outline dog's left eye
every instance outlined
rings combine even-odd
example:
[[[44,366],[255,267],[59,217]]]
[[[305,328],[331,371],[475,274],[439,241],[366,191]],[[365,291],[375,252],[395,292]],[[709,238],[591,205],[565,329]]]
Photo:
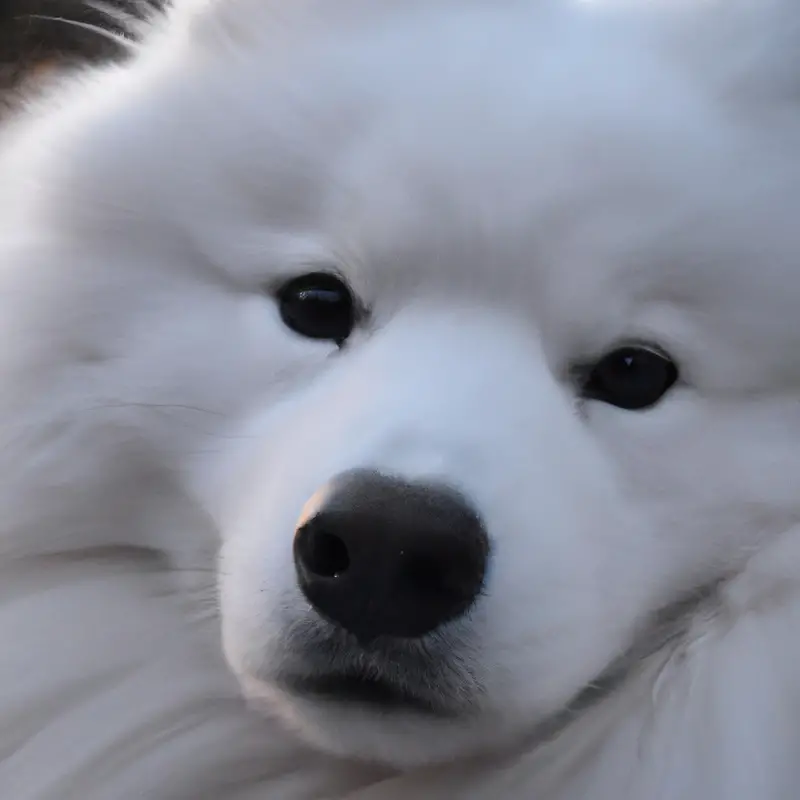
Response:
[[[636,346],[626,346],[611,352],[598,361],[588,372],[582,386],[582,396],[587,399],[600,401],[627,410],[644,410],[656,404],[678,380],[678,368],[669,356],[651,348]]]
[[[337,277],[328,273],[311,273],[291,279],[278,289],[277,296],[281,317],[285,325],[300,335],[312,339],[332,341],[341,346],[350,337],[356,322],[356,305],[352,294],[346,284]]]

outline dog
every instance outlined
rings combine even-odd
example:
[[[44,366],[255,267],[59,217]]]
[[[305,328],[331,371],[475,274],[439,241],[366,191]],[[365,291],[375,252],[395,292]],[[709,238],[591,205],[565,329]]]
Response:
[[[0,143],[0,637],[0,796],[17,800],[301,800],[305,799],[790,800],[800,784],[800,323],[800,82],[794,59],[800,12],[790,0],[679,3],[549,0],[180,0],[155,17],[129,59],[65,77],[4,126]]]

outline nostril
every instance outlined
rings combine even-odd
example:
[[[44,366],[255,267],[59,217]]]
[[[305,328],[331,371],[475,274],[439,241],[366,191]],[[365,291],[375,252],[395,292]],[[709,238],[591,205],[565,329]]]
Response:
[[[350,565],[350,556],[345,542],[338,536],[329,532],[309,526],[306,530],[306,535],[301,537],[297,542],[298,554],[303,565],[310,573],[323,578],[334,578],[347,571]]]

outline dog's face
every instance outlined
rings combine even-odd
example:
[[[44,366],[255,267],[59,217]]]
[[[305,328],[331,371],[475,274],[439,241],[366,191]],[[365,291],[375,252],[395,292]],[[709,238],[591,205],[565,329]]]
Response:
[[[105,107],[90,99],[64,111],[59,137],[71,160],[55,178],[70,191],[28,189],[38,211],[26,225],[50,225],[48,241],[14,244],[49,277],[28,281],[20,304],[39,369],[31,387],[78,394],[77,408],[103,406],[102,430],[123,430],[108,452],[159,461],[215,520],[222,543],[218,574],[224,651],[248,696],[276,711],[314,743],[339,754],[408,766],[488,749],[521,737],[555,715],[632,646],[659,610],[736,569],[750,552],[797,521],[800,429],[798,172],[790,125],[780,112],[769,134],[711,79],[701,83],[664,41],[588,13],[528,10],[517,4],[439,2],[342,18],[274,12],[264,30],[255,31],[235,2],[220,19],[197,18],[134,67],[104,78]],[[43,170],[59,151],[45,138],[26,145]]]

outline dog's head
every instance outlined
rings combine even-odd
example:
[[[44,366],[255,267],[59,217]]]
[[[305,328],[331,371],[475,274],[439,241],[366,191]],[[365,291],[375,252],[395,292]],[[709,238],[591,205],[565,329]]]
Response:
[[[687,27],[670,14],[529,2],[256,3],[239,0],[189,14],[180,7],[131,66],[114,69],[63,95],[62,107],[20,136],[5,167],[16,188],[7,198],[3,285],[14,288],[5,320],[6,405],[41,425],[40,460],[19,470],[13,504],[44,467],[65,476],[51,496],[109,520],[121,495],[128,515],[112,536],[178,553],[194,541],[145,509],[168,477],[214,520],[221,546],[218,575],[224,649],[248,696],[276,711],[313,742],[338,754],[408,765],[496,747],[550,720],[632,648],[658,612],[736,569],[762,542],[796,524],[800,461],[799,272],[800,177],[791,81],[776,58],[757,58],[762,43],[786,34],[787,24]]]

